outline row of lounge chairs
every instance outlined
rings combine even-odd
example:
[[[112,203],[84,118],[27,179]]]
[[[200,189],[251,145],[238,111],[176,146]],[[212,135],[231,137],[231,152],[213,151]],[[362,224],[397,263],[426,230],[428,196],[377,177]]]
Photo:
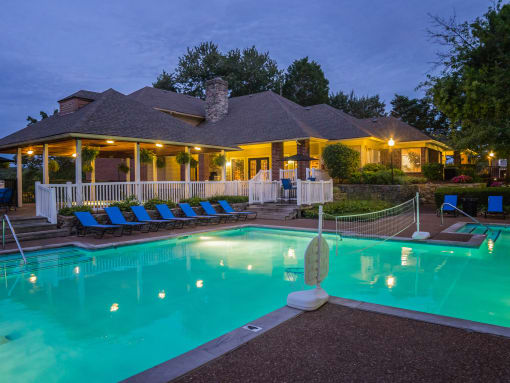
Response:
[[[503,196],[488,196],[488,206],[484,213],[486,219],[488,214],[501,215],[505,220],[506,216],[503,207]],[[457,215],[457,211],[458,195],[445,195],[444,198],[443,212],[452,214],[455,216]]]
[[[98,238],[102,238],[106,232],[115,235],[120,236],[124,234],[131,234],[135,229],[142,232],[157,231],[161,228],[169,229],[178,228],[182,228],[186,225],[191,225],[227,222],[231,221],[246,220],[249,216],[256,219],[257,212],[244,211],[238,212],[233,209],[226,200],[218,201],[225,213],[218,213],[214,207],[208,202],[201,202],[200,204],[207,215],[198,215],[188,203],[180,203],[179,205],[185,217],[176,217],[170,208],[165,204],[157,204],[156,208],[161,218],[157,219],[152,219],[146,210],[143,206],[132,206],[131,209],[137,221],[127,221],[121,211],[118,207],[108,207],[104,209],[110,221],[110,224],[99,224],[90,212],[76,212],[74,213],[79,223],[77,232],[79,236],[85,236],[89,233],[94,232]]]

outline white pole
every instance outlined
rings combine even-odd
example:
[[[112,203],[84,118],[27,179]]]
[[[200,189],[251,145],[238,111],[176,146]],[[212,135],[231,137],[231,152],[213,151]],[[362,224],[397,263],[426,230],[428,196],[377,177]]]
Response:
[[[323,221],[323,205],[319,205],[318,236],[318,246],[317,267],[317,287],[320,287],[319,276],[320,278],[320,270],[321,250],[322,231]]]
[[[140,173],[140,145],[137,141],[134,145],[134,158],[135,174],[134,178],[135,184],[135,190],[136,196],[138,201],[141,201],[140,179],[141,178]]]
[[[76,194],[77,205],[81,205],[83,201],[82,200],[82,144],[81,139],[76,139],[75,143],[76,147],[75,150],[76,154],[75,163],[75,174]]]
[[[417,232],[420,232],[420,212],[419,207],[420,203],[419,198],[419,192],[416,192],[416,208],[417,220],[416,222]]]
[[[17,151],[17,201],[18,207],[22,207],[22,196],[23,190],[22,185],[22,148],[18,146]]]
[[[44,143],[46,144],[43,144],[43,184],[49,184],[49,169],[48,150],[48,144]]]

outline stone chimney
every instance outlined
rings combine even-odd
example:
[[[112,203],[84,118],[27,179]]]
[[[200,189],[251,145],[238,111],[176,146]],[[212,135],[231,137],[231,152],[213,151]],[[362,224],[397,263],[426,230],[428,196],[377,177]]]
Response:
[[[205,111],[206,121],[214,123],[224,118],[228,112],[228,82],[219,77],[206,81],[206,90]]]

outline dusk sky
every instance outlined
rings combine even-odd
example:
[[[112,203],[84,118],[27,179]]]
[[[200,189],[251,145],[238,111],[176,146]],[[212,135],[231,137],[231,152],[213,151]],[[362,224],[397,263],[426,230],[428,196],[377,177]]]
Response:
[[[186,49],[203,41],[214,41],[223,51],[255,45],[261,51],[269,51],[281,68],[285,68],[295,59],[307,56],[319,62],[330,82],[331,91],[354,89],[357,94],[380,95],[388,106],[395,92],[410,96],[420,95],[414,90],[431,68],[438,47],[428,40],[426,30],[430,25],[429,13],[448,17],[456,13],[459,20],[471,20],[485,12],[491,2],[483,0],[403,0],[282,1],[229,1],[225,0],[189,1],[105,1],[91,0],[79,2],[65,1],[3,1],[0,19],[0,137],[26,127],[26,115],[39,116],[39,110],[51,112],[58,107],[57,100],[80,89],[100,91],[112,88],[126,94],[152,83],[162,70],[173,71],[179,57]]]

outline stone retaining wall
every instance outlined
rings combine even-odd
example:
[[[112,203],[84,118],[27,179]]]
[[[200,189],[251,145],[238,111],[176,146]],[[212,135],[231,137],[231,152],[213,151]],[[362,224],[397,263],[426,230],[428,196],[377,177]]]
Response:
[[[440,184],[429,183],[425,184],[399,185],[382,185],[360,184],[339,184],[335,185],[334,199],[337,200],[344,198],[351,199],[368,199],[366,200],[377,199],[393,203],[401,203],[414,197],[417,191],[420,193],[420,201],[424,204],[435,204],[434,195],[437,188],[442,187],[483,187],[485,184],[476,183],[472,184],[464,184],[446,183]]]

